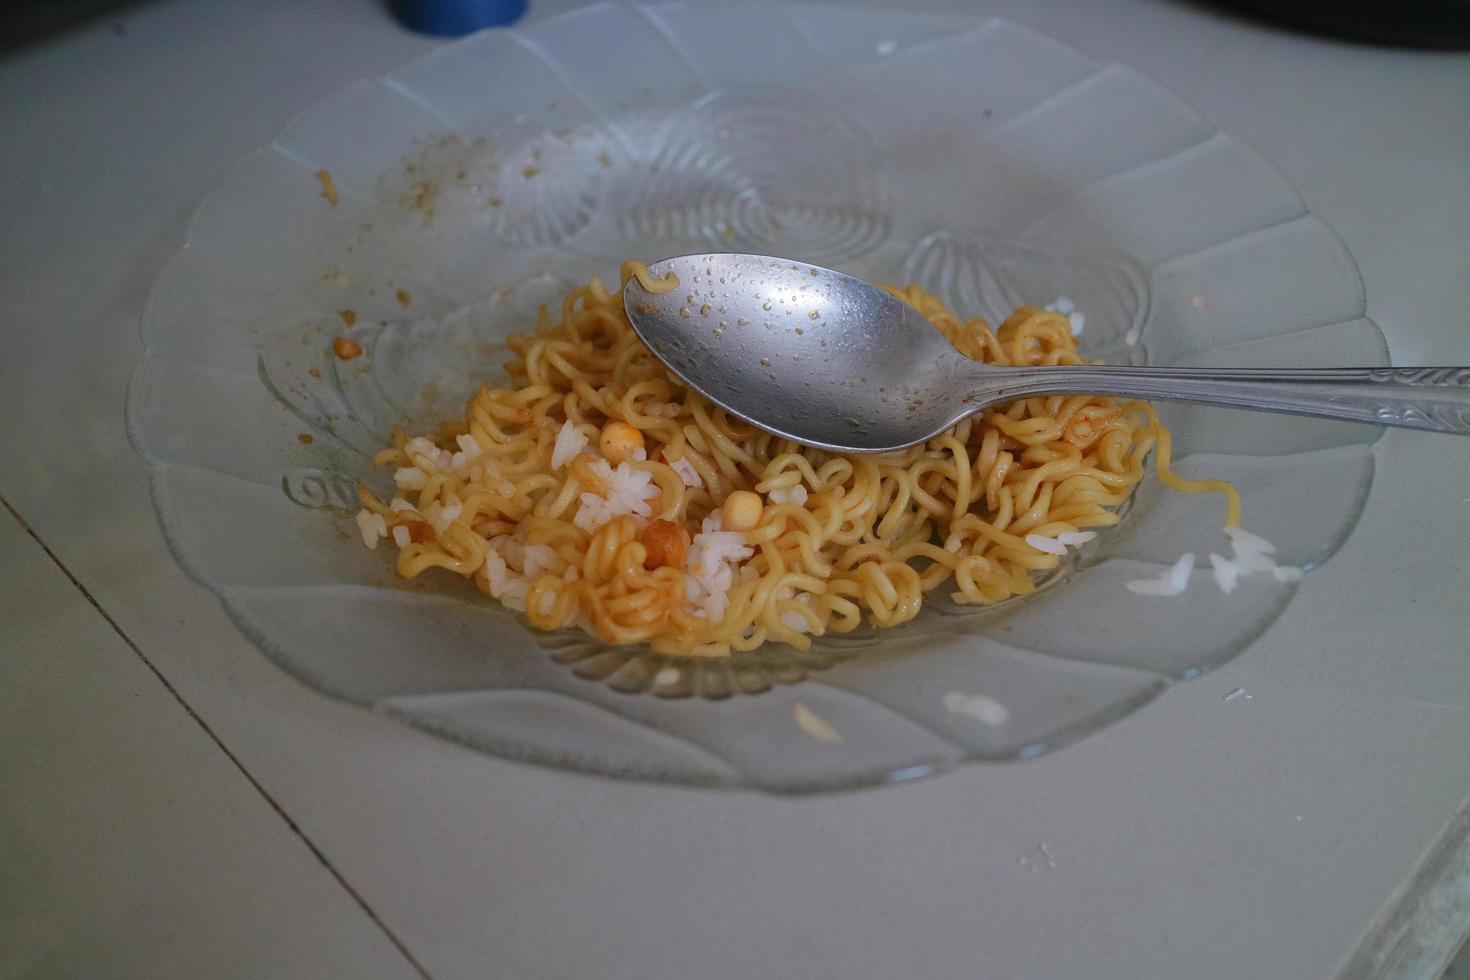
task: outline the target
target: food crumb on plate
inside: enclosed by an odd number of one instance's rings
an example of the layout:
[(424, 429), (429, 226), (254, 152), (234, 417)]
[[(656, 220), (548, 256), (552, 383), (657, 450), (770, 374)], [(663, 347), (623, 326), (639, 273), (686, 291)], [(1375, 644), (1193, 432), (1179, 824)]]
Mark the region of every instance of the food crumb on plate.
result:
[(1126, 583), (1127, 590), (1135, 594), (1145, 596), (1176, 596), (1186, 592), (1195, 561), (1195, 555), (1190, 551), (1181, 556), (1170, 568), (1166, 569), (1153, 579), (1132, 580)]
[(365, 545), (370, 549), (375, 549), (379, 540), (388, 536), (386, 520), (382, 515), (371, 512), (365, 509), (360, 509), (354, 518)]
[[(1224, 532), (1231, 544), (1232, 556), (1228, 558), (1215, 553), (1208, 556), (1213, 579), (1220, 591), (1227, 595), (1233, 592), (1241, 579), (1258, 572), (1268, 574), (1277, 583), (1294, 583), (1303, 579), (1304, 571), (1301, 567), (1278, 564), (1274, 558), (1275, 546), (1269, 541), (1240, 527), (1225, 527)], [(1134, 594), (1154, 596), (1174, 596), (1185, 592), (1194, 564), (1194, 553), (1188, 553), (1157, 578), (1130, 581), (1125, 585)]]
[(795, 721), (798, 727), (808, 735), (820, 741), (830, 744), (842, 744), (843, 738), (840, 733), (824, 719), (817, 715), (800, 702), (795, 702), (793, 712)]
[(321, 185), (321, 196), (333, 207), (337, 206), (340, 199), (332, 174), (326, 169), (315, 170), (315, 175)]
[(952, 713), (965, 715), (990, 726), (1002, 726), (1010, 717), (1009, 709), (997, 700), (985, 695), (968, 694), (958, 691), (950, 691), (943, 694), (942, 703), (946, 710)]

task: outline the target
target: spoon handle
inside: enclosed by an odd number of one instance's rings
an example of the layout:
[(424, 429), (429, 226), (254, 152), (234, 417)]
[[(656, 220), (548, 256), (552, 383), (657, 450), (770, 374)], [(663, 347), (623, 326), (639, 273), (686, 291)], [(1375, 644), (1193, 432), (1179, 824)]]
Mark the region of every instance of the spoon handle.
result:
[(978, 387), (986, 402), (1040, 394), (1071, 392), (1192, 402), (1358, 421), (1470, 436), (1470, 367), (1376, 367), (1372, 368), (1252, 369), (1160, 368), (1080, 365), (1067, 367), (1013, 368), (985, 376)]

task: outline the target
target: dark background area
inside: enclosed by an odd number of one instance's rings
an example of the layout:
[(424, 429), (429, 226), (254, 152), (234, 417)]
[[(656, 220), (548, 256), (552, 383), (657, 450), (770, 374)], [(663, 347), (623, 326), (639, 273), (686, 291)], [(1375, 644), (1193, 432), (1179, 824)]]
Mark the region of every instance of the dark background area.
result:
[[(1264, 21), (1283, 28), (1362, 43), (1433, 49), (1470, 49), (1470, 0), (1402, 0), (1395, 2), (1356, 0), (1181, 0), (1187, 4), (1212, 13)], [(115, 18), (148, 0), (10, 0), (0, 5), (0, 53), (26, 46), (88, 23)], [(384, 17), (391, 16), (387, 0), (381, 4)], [(119, 20), (112, 28), (123, 33), (126, 28)]]
[[(137, 0), (9, 0), (0, 4), (0, 54), (39, 42), (90, 22), (106, 20), (143, 4)], [(125, 30), (121, 24), (115, 24), (113, 30)]]

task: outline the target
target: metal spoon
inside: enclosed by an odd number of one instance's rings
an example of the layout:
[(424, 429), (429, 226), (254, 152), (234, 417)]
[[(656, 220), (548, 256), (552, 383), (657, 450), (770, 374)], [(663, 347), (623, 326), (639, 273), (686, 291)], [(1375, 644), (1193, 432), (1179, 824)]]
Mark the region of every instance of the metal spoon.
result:
[(780, 258), (736, 253), (684, 255), (650, 265), (652, 276), (678, 275), (678, 288), (654, 295), (630, 280), (624, 295), (625, 310), (638, 337), (682, 380), (735, 415), (793, 441), (838, 452), (885, 452), (924, 442), (992, 404), (1040, 394), (1077, 393), (1185, 401), (1334, 418), (1470, 435), (1470, 367), (1257, 369), (1151, 368), (1100, 366), (999, 367), (978, 363), (959, 353), (912, 308), (866, 282), (826, 268)]

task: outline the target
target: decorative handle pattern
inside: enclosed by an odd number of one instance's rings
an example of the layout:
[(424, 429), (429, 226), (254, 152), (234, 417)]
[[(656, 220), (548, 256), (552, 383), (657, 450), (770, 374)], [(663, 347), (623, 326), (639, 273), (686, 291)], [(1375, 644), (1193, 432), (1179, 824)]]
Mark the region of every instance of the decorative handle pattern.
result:
[(1410, 385), (1445, 386), (1470, 386), (1470, 367), (1422, 367), (1400, 368), (1387, 367), (1370, 370), (1368, 377), (1373, 382), (1393, 382)]
[(987, 402), (1039, 394), (1084, 392), (1124, 397), (1183, 401), (1373, 423), (1470, 436), (1470, 367), (1419, 367), (1268, 369), (1139, 368), (1107, 366), (1065, 367), (990, 369), (975, 380), (976, 395)]

